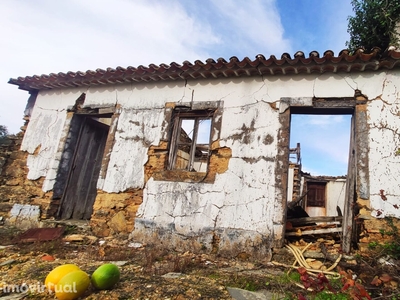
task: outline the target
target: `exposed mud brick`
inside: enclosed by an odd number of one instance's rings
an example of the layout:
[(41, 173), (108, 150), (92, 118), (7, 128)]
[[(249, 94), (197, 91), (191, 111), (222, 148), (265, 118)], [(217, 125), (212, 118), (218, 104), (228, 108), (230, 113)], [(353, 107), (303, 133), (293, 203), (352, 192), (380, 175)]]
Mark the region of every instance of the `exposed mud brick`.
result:
[(219, 174), (224, 173), (228, 168), (229, 161), (232, 156), (232, 151), (230, 148), (224, 147), (223, 148), (219, 148), (214, 151), (210, 158), (210, 172), (214, 171)]
[(145, 165), (145, 181), (147, 182), (150, 177), (152, 177), (154, 172), (160, 172), (164, 170), (165, 169), (165, 165), (168, 158), (167, 147), (168, 147), (168, 143), (164, 141), (165, 142), (159, 142), (161, 143), (157, 146), (150, 146), (148, 150), (148, 160), (146, 164)]
[(211, 146), (212, 152), (211, 154), (207, 173), (182, 171), (183, 170), (164, 170), (168, 163), (168, 154), (167, 150), (168, 145), (167, 142), (162, 142), (157, 146), (151, 146), (148, 151), (148, 160), (145, 166), (145, 181), (147, 182), (150, 177), (152, 177), (156, 180), (174, 181), (193, 182), (199, 182), (210, 183), (214, 182), (216, 175), (223, 173), (228, 169), (229, 161), (232, 156), (232, 149), (225, 147), (219, 147), (219, 141), (215, 141)]
[(6, 202), (7, 203), (32, 204), (32, 199), (43, 194), (41, 189), (43, 182), (43, 178), (36, 181), (26, 180), (28, 171), (26, 164), (27, 153), (19, 150), (23, 136), (22, 132), (14, 136), (8, 137), (6, 142), (0, 143), (0, 207)]
[(133, 230), (136, 213), (143, 200), (143, 191), (139, 189), (135, 189), (120, 193), (107, 193), (102, 191), (98, 191), (93, 208), (93, 213), (90, 224), (95, 234), (103, 237), (116, 234), (129, 233)]
[(364, 229), (362, 233), (361, 232), (361, 237), (359, 241), (363, 243), (369, 243), (374, 242), (383, 243), (391, 241), (395, 238), (397, 238), (400, 231), (400, 220), (393, 218), (385, 218), (381, 219), (371, 218), (373, 219), (364, 220)]

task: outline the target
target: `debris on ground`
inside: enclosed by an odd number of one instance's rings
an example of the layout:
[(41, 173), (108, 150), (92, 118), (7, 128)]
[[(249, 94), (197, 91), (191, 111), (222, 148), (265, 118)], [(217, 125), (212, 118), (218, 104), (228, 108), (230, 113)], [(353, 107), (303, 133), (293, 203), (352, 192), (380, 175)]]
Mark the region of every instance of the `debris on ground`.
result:
[[(121, 274), (119, 282), (110, 290), (98, 290), (91, 286), (86, 291), (82, 298), (89, 299), (229, 299), (246, 295), (257, 297), (271, 297), (253, 299), (273, 299), (277, 297), (289, 299), (308, 299), (306, 293), (324, 292), (329, 289), (357, 297), (367, 293), (374, 297), (385, 297), (399, 293), (398, 287), (399, 279), (398, 272), (400, 268), (398, 262), (391, 257), (367, 253), (346, 255), (341, 252), (340, 241), (331, 238), (331, 236), (288, 240), (287, 246), (280, 249), (274, 249), (271, 262), (242, 259), (240, 257), (228, 258), (209, 253), (174, 252), (169, 249), (161, 249), (159, 245), (137, 244), (131, 241), (108, 238), (99, 240), (86, 229), (75, 227), (66, 229), (61, 237), (44, 241), (35, 240), (30, 242), (15, 243), (17, 236), (21, 237), (20, 232), (0, 225), (0, 234), (3, 238), (0, 242), (0, 298), (21, 296), (28, 289), (29, 299), (54, 299), (54, 296), (42, 287), (47, 274), (56, 267), (65, 264), (75, 264), (84, 272), (91, 274), (100, 266), (106, 263), (118, 265)], [(325, 291), (319, 291), (317, 286), (323, 286)]]

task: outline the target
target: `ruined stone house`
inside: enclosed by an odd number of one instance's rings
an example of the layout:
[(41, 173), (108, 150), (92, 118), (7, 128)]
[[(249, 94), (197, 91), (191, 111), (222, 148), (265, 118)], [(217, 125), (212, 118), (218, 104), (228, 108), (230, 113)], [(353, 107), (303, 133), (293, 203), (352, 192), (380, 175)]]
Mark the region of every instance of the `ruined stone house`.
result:
[[(376, 49), (370, 53), (341, 51), (336, 57), (331, 50), (322, 54), (311, 52), (308, 57), (299, 51), (292, 57), (286, 53), (280, 58), (259, 55), (253, 60), (236, 58), (178, 63), (77, 72), (21, 77), (8, 81), (30, 94), (25, 113), (27, 123), (18, 155), (18, 165), (11, 163), (3, 169), (1, 191), (8, 191), (8, 203), (38, 205), (42, 219), (89, 219), (91, 228), (98, 236), (121, 235), (143, 243), (153, 241), (177, 248), (201, 249), (223, 254), (244, 251), (267, 255), (273, 247), (282, 247), (285, 240), (289, 160), (289, 136), (291, 115), (300, 113), (327, 114), (348, 114), (352, 116), (350, 151), (341, 231), (344, 251), (349, 251), (353, 241), (360, 241), (362, 234), (372, 234), (385, 216), (399, 217), (400, 177), (399, 135), (400, 119), (400, 51), (394, 50), (384, 52)], [(27, 173), (25, 179), (15, 181), (11, 176), (17, 169)], [(359, 222), (363, 223), (363, 232), (352, 230)], [(13, 196), (12, 190), (23, 190), (17, 198)]]
[[(342, 216), (344, 208), (346, 192), (346, 176), (314, 176), (309, 173), (302, 172), (302, 168), (300, 144), (298, 142), (296, 148), (289, 149), (289, 166), (288, 173), (287, 196), (287, 200), (289, 208), (294, 205), (301, 206), (304, 211), (307, 215), (312, 217), (327, 216)], [(340, 232), (341, 228), (336, 229)]]

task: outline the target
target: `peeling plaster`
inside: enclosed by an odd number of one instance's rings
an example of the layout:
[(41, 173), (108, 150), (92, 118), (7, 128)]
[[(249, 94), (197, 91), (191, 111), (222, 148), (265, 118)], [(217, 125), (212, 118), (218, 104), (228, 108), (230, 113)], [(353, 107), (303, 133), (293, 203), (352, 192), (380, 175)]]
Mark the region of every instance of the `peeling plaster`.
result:
[[(399, 72), (392, 71), (385, 75), (380, 73), (381, 84), (376, 84), (372, 100), (368, 101), (367, 108), (369, 135), (369, 158), (370, 195), (371, 215), (380, 218), (387, 216), (392, 216), (400, 218), (400, 212), (398, 200), (400, 196), (398, 181), (400, 174), (400, 156), (396, 156), (396, 152), (400, 147), (400, 117), (399, 113), (400, 107), (400, 98), (398, 82)], [(383, 190), (386, 196), (383, 198), (379, 190)]]
[[(284, 125), (290, 120), (289, 106), (313, 106), (313, 98), (353, 97), (356, 90), (360, 90), (368, 99), (357, 104), (361, 118), (356, 129), (359, 133), (357, 171), (358, 180), (357, 193), (360, 199), (370, 200), (372, 210), (379, 211), (384, 215), (400, 216), (396, 201), (400, 196), (398, 185), (400, 156), (394, 154), (400, 146), (399, 71), (365, 72), (358, 74), (313, 74), (301, 76), (246, 77), (229, 79), (197, 80), (125, 84), (96, 87), (85, 89), (66, 89), (39, 92), (21, 149), (28, 152), (29, 179), (47, 177), (43, 189), (47, 191), (52, 187), (68, 127), (67, 109), (73, 105), (82, 92), (86, 92), (85, 107), (121, 106), (112, 148), (107, 168), (98, 184), (104, 191), (117, 193), (132, 189), (144, 189), (143, 201), (137, 214), (136, 235), (156, 231), (162, 234), (172, 233), (182, 238), (197, 237), (220, 248), (233, 242), (236, 237), (241, 244), (267, 248), (272, 246), (274, 241), (282, 241), (284, 236), (288, 146), (288, 132)], [(201, 102), (212, 102), (223, 101), (223, 106), (219, 107), (221, 114), (216, 121), (221, 123), (220, 130), (215, 130), (212, 134), (213, 141), (219, 141), (215, 148), (228, 148), (233, 152), (227, 168), (222, 174), (217, 174), (213, 183), (191, 183), (144, 180), (144, 167), (148, 158), (149, 147), (168, 143), (169, 120), (173, 107), (166, 107), (167, 103), (189, 103), (194, 107)], [(380, 191), (384, 189), (387, 200), (383, 200)], [(40, 144), (40, 151), (35, 152)]]
[(159, 144), (161, 136), (160, 126), (162, 126), (164, 109), (141, 110), (129, 109), (122, 109), (115, 136), (115, 141), (113, 146), (107, 171), (103, 184), (103, 190), (109, 192), (120, 192), (130, 188), (143, 188), (144, 184), (144, 174), (143, 167), (147, 160), (147, 151), (149, 146)]

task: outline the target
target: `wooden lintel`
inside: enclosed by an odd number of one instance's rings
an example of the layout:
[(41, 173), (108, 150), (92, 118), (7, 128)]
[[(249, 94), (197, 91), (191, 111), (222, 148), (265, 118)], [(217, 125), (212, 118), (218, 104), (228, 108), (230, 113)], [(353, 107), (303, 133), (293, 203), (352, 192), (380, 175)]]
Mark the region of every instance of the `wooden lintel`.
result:
[(321, 234), (330, 233), (341, 232), (342, 230), (342, 228), (341, 227), (337, 227), (335, 228), (317, 229), (313, 230), (309, 230), (294, 232), (286, 232), (285, 236), (299, 236), (308, 235)]
[(328, 222), (341, 222), (343, 218), (342, 216), (320, 216), (318, 217), (305, 217), (299, 218), (287, 219), (287, 222), (289, 222), (293, 225), (302, 224), (316, 223), (321, 222), (321, 223)]
[(104, 108), (99, 108), (98, 112), (100, 113), (98, 114), (113, 114), (115, 111), (115, 107), (108, 107)]

